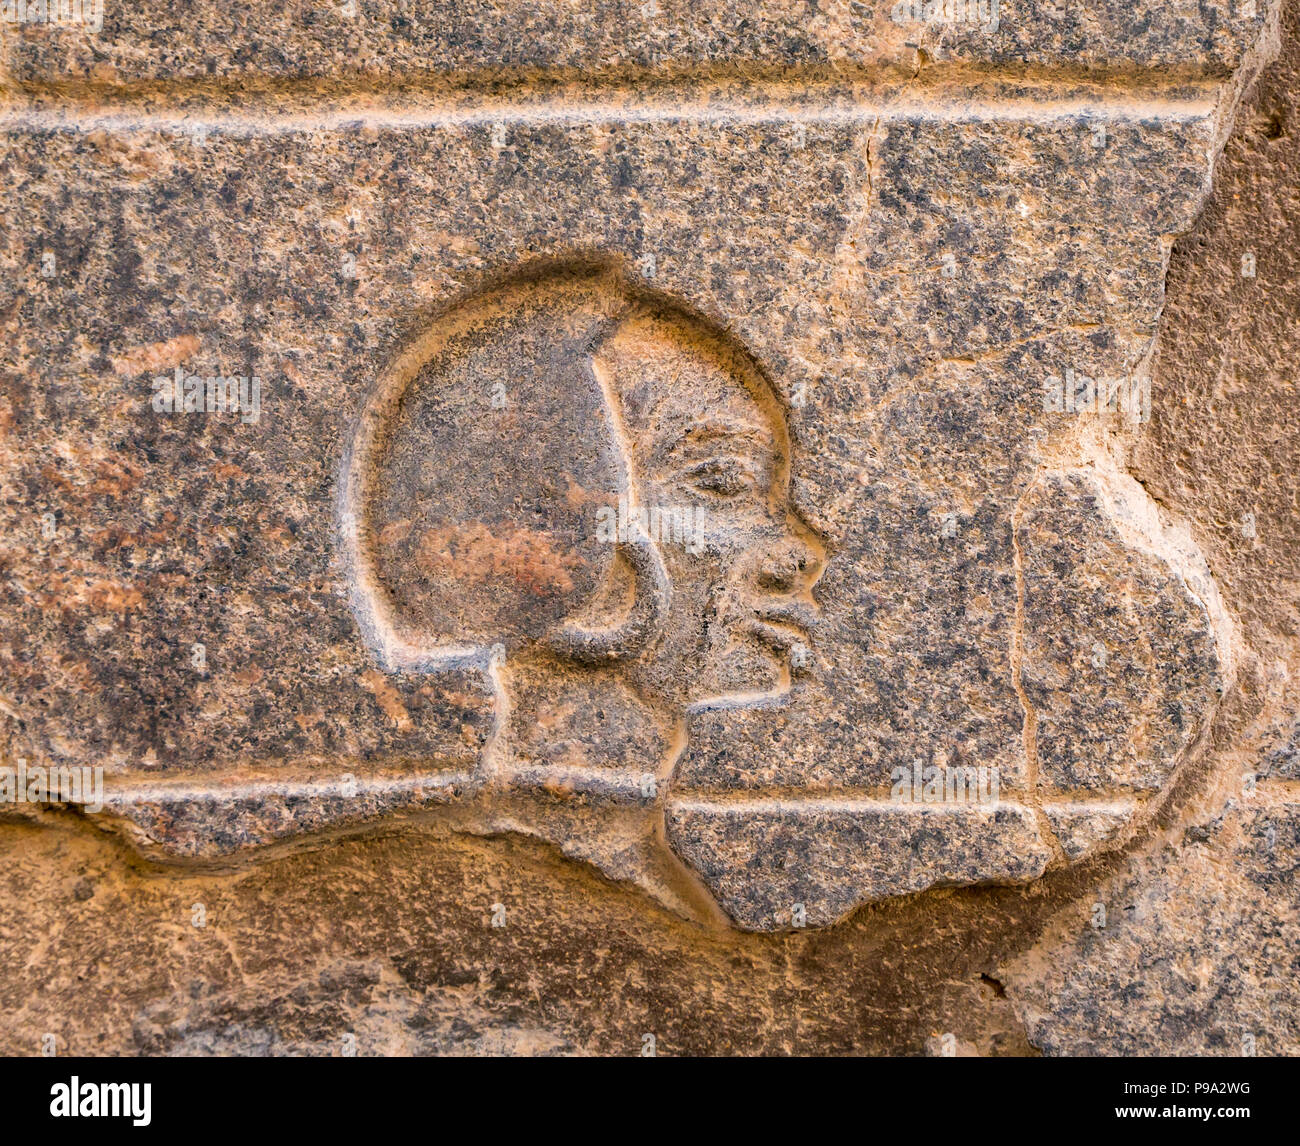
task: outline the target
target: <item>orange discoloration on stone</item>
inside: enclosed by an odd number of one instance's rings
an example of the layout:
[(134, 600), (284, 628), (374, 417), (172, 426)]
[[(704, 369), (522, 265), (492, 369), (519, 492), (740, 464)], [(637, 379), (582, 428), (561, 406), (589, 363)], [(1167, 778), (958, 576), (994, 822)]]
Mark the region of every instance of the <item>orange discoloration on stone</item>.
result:
[(381, 672), (369, 670), (361, 675), (361, 682), (372, 694), (388, 719), (401, 731), (406, 731), (412, 728), (412, 722), (397, 690)]
[(166, 341), (132, 347), (121, 355), (112, 357), (111, 361), (115, 372), (124, 377), (132, 377), (176, 366), (198, 352), (201, 342), (196, 335), (186, 334)]
[(502, 526), (491, 528), (480, 522), (446, 525), (426, 532), (421, 538), (417, 560), (419, 567), (430, 576), (454, 576), (459, 579), (482, 582), (507, 578), (538, 595), (571, 592), (575, 586), (570, 571), (582, 565), (576, 554), (558, 549), (546, 534), (518, 527)]
[(389, 524), (380, 531), (379, 538), (380, 544), (386, 546), (396, 545), (402, 541), (410, 534), (412, 523), (409, 519), (403, 519)]
[(37, 594), (42, 608), (69, 610), (85, 609), (94, 612), (123, 613), (143, 607), (144, 595), (135, 587), (104, 579), (86, 579), (59, 575), (51, 579), (48, 591)]

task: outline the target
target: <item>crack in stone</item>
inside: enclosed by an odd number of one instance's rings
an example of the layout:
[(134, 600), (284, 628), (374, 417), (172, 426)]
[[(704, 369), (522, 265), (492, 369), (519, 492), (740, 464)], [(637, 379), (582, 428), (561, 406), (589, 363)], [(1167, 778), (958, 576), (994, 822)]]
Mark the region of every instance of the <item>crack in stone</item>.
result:
[(1016, 598), (1013, 633), (1009, 658), (1012, 683), (1023, 711), (1022, 740), (1026, 762), (1026, 802), (1033, 812), (1040, 832), (1057, 862), (1067, 863), (1064, 850), (1058, 839), (1042, 806), (1041, 794), (1038, 787), (1039, 769), (1037, 746), (1037, 714), (1024, 687), (1022, 674), (1024, 649), (1025, 584), (1023, 554), (1018, 537), (1022, 507), (1039, 480), (1037, 473), (1018, 500), (1010, 516), (1011, 535), (1016, 586)]

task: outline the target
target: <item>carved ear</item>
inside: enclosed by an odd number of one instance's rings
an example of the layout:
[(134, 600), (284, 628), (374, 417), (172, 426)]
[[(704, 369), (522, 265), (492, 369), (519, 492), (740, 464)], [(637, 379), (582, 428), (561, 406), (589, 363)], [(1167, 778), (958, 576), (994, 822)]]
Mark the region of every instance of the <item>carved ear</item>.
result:
[(605, 663), (633, 656), (655, 640), (663, 630), (671, 595), (670, 583), (660, 555), (645, 532), (636, 526), (636, 534), (618, 546), (618, 556), (627, 562), (634, 575), (634, 594), (632, 607), (623, 621), (609, 629), (589, 629), (577, 624), (564, 624), (548, 635), (546, 643), (558, 653), (573, 660), (588, 663)]

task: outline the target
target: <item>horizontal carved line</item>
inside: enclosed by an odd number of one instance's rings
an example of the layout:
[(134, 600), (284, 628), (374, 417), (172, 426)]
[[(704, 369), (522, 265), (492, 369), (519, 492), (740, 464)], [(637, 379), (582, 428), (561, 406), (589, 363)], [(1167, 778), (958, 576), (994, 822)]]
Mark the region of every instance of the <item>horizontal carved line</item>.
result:
[(764, 73), (758, 70), (701, 69), (693, 72), (586, 75), (564, 72), (452, 78), (438, 75), (406, 77), (387, 82), (375, 77), (275, 80), (262, 77), (176, 80), (121, 84), (72, 81), (8, 85), (0, 123), (6, 131), (97, 130), (207, 131), (240, 136), (371, 127), (396, 128), (675, 122), (746, 123), (855, 123), (879, 118), (951, 122), (1040, 121), (1085, 117), (1125, 120), (1188, 121), (1214, 115), (1221, 85), (1202, 73), (1152, 70), (1101, 72), (1031, 67), (996, 72), (967, 65), (934, 66), (921, 75), (903, 74), (897, 69), (836, 69)]
[(794, 798), (753, 797), (737, 799), (724, 796), (701, 798), (695, 794), (688, 798), (674, 794), (667, 800), (668, 812), (715, 813), (726, 811), (742, 811), (750, 814), (804, 812), (821, 812), (839, 814), (873, 813), (952, 812), (976, 809), (991, 813), (1001, 810), (1030, 814), (1033, 809), (1026, 803), (1002, 799), (996, 802), (980, 803), (977, 799), (927, 802), (902, 802), (883, 797), (860, 796), (847, 792)]
[(480, 780), (472, 771), (464, 769), (403, 776), (376, 776), (356, 775), (350, 787), (339, 777), (348, 771), (348, 762), (340, 762), (337, 776), (328, 780), (266, 779), (234, 783), (198, 782), (192, 779), (160, 780), (120, 784), (111, 777), (105, 777), (104, 804), (110, 808), (136, 803), (173, 803), (210, 800), (225, 803), (238, 800), (276, 797), (351, 798), (373, 793), (410, 792), (423, 789), (436, 790), (477, 784)]

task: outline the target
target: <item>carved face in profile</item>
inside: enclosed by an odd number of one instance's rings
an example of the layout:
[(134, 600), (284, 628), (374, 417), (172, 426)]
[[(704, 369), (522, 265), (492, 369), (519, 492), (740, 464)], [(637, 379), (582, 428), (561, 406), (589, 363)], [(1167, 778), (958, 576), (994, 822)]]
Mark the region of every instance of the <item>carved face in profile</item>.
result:
[(680, 317), (634, 307), (595, 351), (594, 369), (620, 405), (626, 435), (632, 488), (649, 507), (681, 507), (692, 526), (683, 542), (653, 529), (673, 592), (660, 641), (641, 669), (655, 691), (688, 705), (779, 691), (787, 682), (791, 660), (800, 660), (810, 641), (816, 612), (809, 592), (823, 566), (818, 540), (790, 507), (788, 495), (789, 450), (783, 412), (760, 373), (744, 353)]
[(810, 592), (823, 564), (818, 540), (788, 505), (789, 448), (782, 406), (752, 358), (700, 321), (636, 291), (612, 271), (520, 278), (457, 307), (399, 361), (362, 423), (345, 492), (345, 524), (354, 535), (362, 621), (391, 668), (424, 669), (487, 658), (493, 651), (620, 669), (649, 694), (678, 706), (739, 701), (780, 691), (806, 651), (816, 610)]

